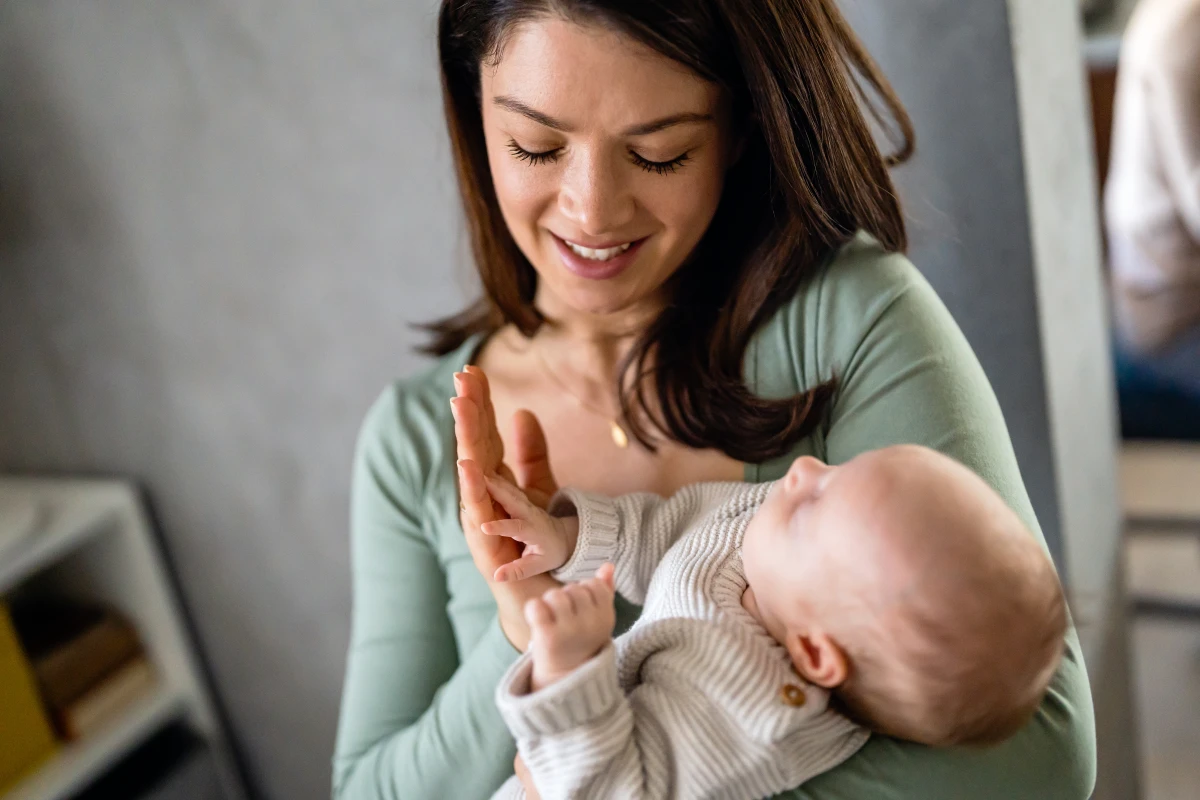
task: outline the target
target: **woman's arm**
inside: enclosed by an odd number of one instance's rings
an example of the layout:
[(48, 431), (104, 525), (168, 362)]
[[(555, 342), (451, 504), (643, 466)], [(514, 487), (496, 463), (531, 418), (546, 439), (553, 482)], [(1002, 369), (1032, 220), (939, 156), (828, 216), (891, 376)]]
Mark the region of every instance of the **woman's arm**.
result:
[(420, 463), (431, 435), (419, 408), (407, 408), (400, 390), (386, 391), (369, 413), (359, 438), (351, 497), (351, 533), (354, 612), (334, 767), (333, 796), (339, 800), (371, 800), (401, 797), (486, 798), (512, 771), (513, 743), (494, 705), (493, 692), (501, 676), (519, 655), (494, 622), (469, 652), (459, 653), (447, 613), (448, 593), (440, 562), (423, 529), (421, 493), (430, 465)]
[[(802, 374), (808, 385), (835, 373), (841, 382), (824, 440), (824, 455), (831, 463), (843, 463), (861, 452), (903, 442), (926, 445), (959, 460), (982, 476), (1010, 505), (1039, 539), (1043, 538), (1023, 484), (1001, 411), (987, 378), (961, 332), (933, 290), (904, 257), (884, 255), (878, 248), (859, 239), (838, 257), (816, 285), (782, 313), (792, 316), (773, 328), (776, 336), (789, 337), (792, 361), (785, 369)], [(823, 800), (858, 798), (944, 800), (1008, 800), (1019, 797), (1082, 800), (1090, 795), (1095, 781), (1094, 721), (1089, 686), (1074, 630), (1067, 637), (1064, 661), (1036, 718), (1015, 738), (988, 751), (935, 750), (878, 736), (846, 764), (813, 780), (787, 797)]]

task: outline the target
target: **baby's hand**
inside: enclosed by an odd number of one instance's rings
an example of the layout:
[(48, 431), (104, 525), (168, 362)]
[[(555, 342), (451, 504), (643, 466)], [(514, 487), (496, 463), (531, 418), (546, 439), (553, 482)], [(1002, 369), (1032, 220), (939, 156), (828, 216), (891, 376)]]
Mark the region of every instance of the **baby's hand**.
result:
[(494, 579), (499, 582), (521, 580), (556, 569), (564, 565), (574, 551), (578, 530), (578, 518), (555, 518), (531, 502), (523, 492), (505, 478), (494, 475), (486, 478), (487, 489), (492, 498), (504, 508), (510, 519), (492, 521), (482, 524), (480, 529), (485, 535), (506, 537), (522, 543), (524, 547), (520, 557), (495, 569)]
[(525, 616), (531, 631), (530, 649), (533, 661), (531, 687), (534, 692), (555, 683), (596, 655), (611, 640), (615, 624), (613, 565), (605, 564), (599, 569), (595, 578), (548, 591), (541, 598), (528, 601), (525, 607)]

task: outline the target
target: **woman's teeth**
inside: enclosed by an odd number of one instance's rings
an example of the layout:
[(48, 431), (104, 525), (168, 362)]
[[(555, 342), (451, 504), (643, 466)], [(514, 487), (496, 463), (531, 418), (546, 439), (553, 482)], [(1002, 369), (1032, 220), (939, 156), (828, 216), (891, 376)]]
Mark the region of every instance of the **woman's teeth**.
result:
[(600, 261), (606, 261), (628, 250), (631, 246), (632, 242), (623, 244), (616, 247), (599, 250), (582, 247), (570, 242), (565, 242), (568, 247), (576, 254), (586, 259)]

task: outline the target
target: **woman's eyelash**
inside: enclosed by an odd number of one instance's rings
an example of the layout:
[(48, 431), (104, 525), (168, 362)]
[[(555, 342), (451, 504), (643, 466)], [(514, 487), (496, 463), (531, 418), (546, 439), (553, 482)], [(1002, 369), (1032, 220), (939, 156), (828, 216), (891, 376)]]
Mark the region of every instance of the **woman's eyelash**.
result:
[[(632, 162), (646, 171), (661, 175), (675, 172), (690, 159), (690, 153), (684, 153), (673, 159), (663, 162), (650, 161), (631, 151), (630, 154)], [(518, 145), (515, 140), (510, 140), (508, 147), (511, 154), (520, 161), (524, 161), (533, 165), (537, 165), (555, 162), (559, 158), (560, 149), (537, 152), (527, 150)]]
[(648, 172), (652, 172), (661, 175), (675, 172), (690, 159), (690, 153), (686, 152), (675, 158), (664, 162), (656, 162), (647, 160), (635, 153), (631, 152), (632, 161), (640, 167)]
[(557, 160), (559, 152), (558, 149), (540, 152), (533, 152), (526, 150), (518, 145), (515, 140), (510, 140), (508, 147), (510, 153), (520, 161), (526, 161), (534, 165), (549, 163)]

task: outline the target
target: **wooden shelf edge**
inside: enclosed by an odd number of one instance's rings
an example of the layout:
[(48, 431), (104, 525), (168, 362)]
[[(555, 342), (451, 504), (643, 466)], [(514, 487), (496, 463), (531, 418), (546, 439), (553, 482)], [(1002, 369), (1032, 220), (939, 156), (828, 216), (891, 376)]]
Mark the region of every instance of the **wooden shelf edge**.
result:
[(162, 684), (158, 686), (95, 734), (79, 741), (66, 744), (36, 772), (2, 796), (0, 800), (65, 800), (82, 789), (172, 720), (179, 718), (186, 711), (186, 700), (182, 694)]

